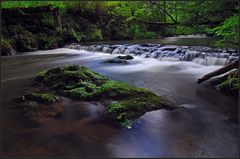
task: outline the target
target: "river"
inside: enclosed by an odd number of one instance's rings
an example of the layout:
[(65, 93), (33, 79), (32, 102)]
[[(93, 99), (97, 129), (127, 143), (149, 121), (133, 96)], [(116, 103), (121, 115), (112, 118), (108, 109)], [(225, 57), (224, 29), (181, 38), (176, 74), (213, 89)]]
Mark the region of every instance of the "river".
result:
[[(231, 120), (237, 118), (238, 112), (237, 105), (238, 99), (222, 94), (207, 82), (200, 84), (196, 83), (197, 79), (205, 74), (221, 67), (221, 65), (209, 64), (204, 65), (195, 61), (167, 60), (160, 61), (155, 58), (144, 58), (141, 56), (136, 56), (128, 65), (118, 64), (109, 64), (102, 62), (108, 59), (118, 56), (118, 54), (113, 54), (64, 48), (51, 50), (30, 52), (7, 57), (1, 57), (1, 77), (3, 133), (3, 151), (5, 156), (40, 157), (141, 157), (238, 157), (238, 127), (236, 121)], [(63, 103), (66, 107), (66, 118), (62, 119), (50, 119), (44, 120), (37, 124), (32, 122), (24, 117), (21, 111), (16, 105), (13, 99), (19, 96), (23, 95), (24, 91), (38, 71), (69, 64), (76, 64), (85, 66), (112, 79), (122, 81), (132, 85), (148, 88), (157, 94), (164, 96), (178, 105), (185, 107), (170, 111), (163, 109), (145, 113), (139, 120), (134, 121), (132, 129), (126, 129), (105, 120), (101, 115), (101, 109), (97, 104), (93, 105), (68, 99)], [(75, 110), (79, 112), (74, 116)]]

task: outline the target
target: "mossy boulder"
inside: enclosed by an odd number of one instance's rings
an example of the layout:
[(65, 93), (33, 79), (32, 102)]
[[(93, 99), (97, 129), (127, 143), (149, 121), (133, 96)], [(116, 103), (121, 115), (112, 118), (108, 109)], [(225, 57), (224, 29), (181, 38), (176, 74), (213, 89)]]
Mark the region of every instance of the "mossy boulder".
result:
[(50, 105), (58, 101), (59, 98), (55, 95), (53, 93), (45, 92), (31, 92), (17, 99), (18, 102), (22, 103), (23, 113), (28, 116), (32, 116), (38, 112), (41, 114), (41, 110), (46, 109), (48, 107), (50, 107)]
[(44, 90), (44, 94), (36, 93), (32, 93), (25, 96), (26, 100), (31, 102), (30, 104), (30, 108), (34, 107), (35, 103), (32, 102), (50, 104), (57, 101), (57, 97), (52, 94), (46, 94), (46, 90), (62, 96), (74, 99), (91, 102), (96, 101), (101, 102), (106, 108), (106, 114), (119, 120), (126, 126), (128, 119), (136, 119), (147, 112), (156, 109), (167, 108), (168, 106), (163, 98), (146, 89), (142, 88), (134, 87), (122, 82), (111, 80), (99, 74), (92, 71), (85, 67), (76, 65), (71, 65), (73, 66), (58, 67), (40, 72), (37, 75), (34, 79), (35, 83), (37, 84), (38, 90)]
[(35, 82), (45, 87), (49, 87), (54, 90), (58, 93), (62, 95), (67, 97), (81, 100), (92, 101), (105, 101), (108, 110), (112, 110), (116, 102), (120, 105), (119, 109), (114, 109), (111, 113), (117, 116), (122, 113), (125, 112), (129, 118), (134, 118), (138, 117), (148, 111), (164, 107), (164, 100), (159, 96), (150, 91), (143, 88), (134, 87), (122, 82), (120, 82), (108, 79), (101, 75), (92, 71), (85, 67), (81, 66), (73, 65), (74, 66), (59, 67), (45, 71), (40, 72), (35, 78)]
[(25, 100), (39, 103), (49, 104), (53, 103), (57, 101), (57, 98), (54, 94), (50, 93), (30, 93), (32, 94), (28, 94), (24, 96), (25, 98)]

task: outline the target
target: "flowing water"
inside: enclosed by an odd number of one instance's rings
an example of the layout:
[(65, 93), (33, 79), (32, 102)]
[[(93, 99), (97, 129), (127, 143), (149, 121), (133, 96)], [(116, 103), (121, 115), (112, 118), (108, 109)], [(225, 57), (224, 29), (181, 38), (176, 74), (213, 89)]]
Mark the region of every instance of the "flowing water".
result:
[[(67, 46), (75, 49), (64, 48), (52, 50), (31, 52), (8, 57), (1, 57), (2, 66), (1, 75), (1, 81), (3, 121), (3, 148), (5, 156), (18, 156), (93, 157), (238, 157), (238, 130), (237, 123), (231, 120), (237, 118), (237, 99), (224, 95), (218, 91), (207, 82), (200, 84), (196, 83), (197, 79), (203, 75), (219, 68), (236, 57), (236, 52), (229, 50), (224, 51), (201, 49), (187, 47), (165, 46), (153, 44), (139, 45), (98, 45), (87, 46), (73, 45)], [(60, 119), (49, 118), (40, 120), (37, 124), (25, 118), (12, 99), (16, 97), (23, 95), (24, 91), (38, 71), (60, 66), (73, 64), (83, 65), (112, 79), (122, 81), (136, 86), (148, 88), (158, 94), (166, 97), (173, 102), (182, 107), (172, 111), (162, 109), (146, 113), (138, 120), (134, 121), (132, 129), (125, 129), (102, 116), (102, 106), (97, 103), (80, 102), (64, 98), (64, 118)], [(135, 57), (127, 64), (108, 64), (103, 62), (119, 55), (117, 54), (130, 54)]]

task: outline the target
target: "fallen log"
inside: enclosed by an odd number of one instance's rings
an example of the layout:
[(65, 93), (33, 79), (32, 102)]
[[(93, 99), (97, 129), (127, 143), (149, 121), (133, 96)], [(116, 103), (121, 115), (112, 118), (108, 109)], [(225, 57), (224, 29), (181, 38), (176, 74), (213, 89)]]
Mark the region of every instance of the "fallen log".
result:
[(204, 75), (201, 79), (200, 77), (197, 82), (198, 84), (203, 82), (215, 76), (217, 76), (225, 73), (233, 69), (238, 68), (238, 61), (240, 60), (235, 60), (235, 61), (219, 69), (209, 73), (209, 74)]
[(228, 80), (229, 78), (238, 77), (239, 77), (239, 73), (238, 70), (234, 70), (232, 71), (231, 71), (225, 75), (220, 77), (217, 77), (213, 79), (210, 81), (211, 85), (212, 85), (216, 86), (221, 84)]

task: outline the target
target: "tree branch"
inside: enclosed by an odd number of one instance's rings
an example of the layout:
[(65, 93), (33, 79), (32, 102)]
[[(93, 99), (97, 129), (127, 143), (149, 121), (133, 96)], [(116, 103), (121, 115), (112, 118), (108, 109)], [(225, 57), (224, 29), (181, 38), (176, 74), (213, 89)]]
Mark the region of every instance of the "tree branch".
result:
[(165, 10), (155, 3), (156, 2), (149, 1), (150, 3), (156, 6), (161, 10), (167, 15), (169, 16), (171, 20), (175, 23), (177, 23), (177, 21)]

